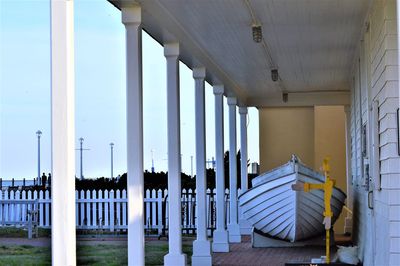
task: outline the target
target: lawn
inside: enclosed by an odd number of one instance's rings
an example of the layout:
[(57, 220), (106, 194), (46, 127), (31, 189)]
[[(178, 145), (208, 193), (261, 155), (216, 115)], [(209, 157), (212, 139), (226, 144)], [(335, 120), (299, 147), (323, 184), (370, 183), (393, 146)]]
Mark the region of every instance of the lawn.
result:
[[(77, 243), (77, 265), (127, 265), (127, 247), (125, 241), (114, 241), (110, 242), (104, 241), (82, 241)], [(18, 266), (25, 265), (51, 265), (51, 251), (50, 247), (36, 247), (28, 245), (0, 245), (0, 265), (14, 265)], [(163, 265), (163, 257), (168, 251), (168, 242), (165, 240), (156, 241), (155, 239), (150, 241), (146, 241), (145, 252), (145, 261), (146, 265)], [(183, 250), (187, 255), (188, 263), (190, 263), (192, 252), (192, 239), (190, 238), (183, 241)]]
[(51, 257), (50, 248), (46, 247), (36, 247), (28, 245), (0, 245), (0, 265), (20, 266), (21, 265), (51, 265)]
[[(4, 228), (0, 228), (0, 238), (9, 237), (15, 238), (18, 237), (23, 238), (27, 238), (28, 234), (27, 230), (25, 229), (18, 228), (14, 227), (6, 227)], [(38, 231), (39, 236), (42, 237), (50, 237), (51, 230), (49, 229), (45, 229), (39, 228)]]

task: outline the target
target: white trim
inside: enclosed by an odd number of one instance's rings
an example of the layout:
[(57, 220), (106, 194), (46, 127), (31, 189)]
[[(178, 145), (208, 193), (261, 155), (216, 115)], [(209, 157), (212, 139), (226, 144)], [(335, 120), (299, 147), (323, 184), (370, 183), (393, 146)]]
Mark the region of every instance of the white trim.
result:
[(372, 127), (371, 125), (372, 132), (371, 141), (372, 154), (371, 155), (371, 165), (372, 169), (371, 170), (374, 183), (374, 187), (377, 191), (381, 189), (380, 167), (379, 144), (379, 105), (378, 101), (373, 101), (372, 103), (371, 118)]

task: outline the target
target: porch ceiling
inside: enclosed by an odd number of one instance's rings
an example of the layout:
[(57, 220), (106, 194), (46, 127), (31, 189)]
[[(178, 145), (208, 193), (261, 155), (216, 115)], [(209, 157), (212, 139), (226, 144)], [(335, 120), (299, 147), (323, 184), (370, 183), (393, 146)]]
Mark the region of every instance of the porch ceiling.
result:
[[(160, 43), (179, 41), (181, 45), (181, 60), (190, 67), (203, 66), (207, 67), (207, 80), (212, 84), (224, 84), (229, 96), (235, 95), (241, 104), (260, 107), (265, 106), (323, 104), (347, 104), (351, 67), (354, 58), (355, 50), (360, 39), (364, 20), (370, 4), (370, 0), (251, 0), (247, 1), (237, 0), (170, 0), (166, 1), (152, 0), (138, 1), (142, 7), (143, 28)], [(263, 36), (267, 49), (262, 44), (253, 42), (251, 26), (255, 18), (262, 26)], [(281, 82), (273, 82), (269, 71), (275, 66), (278, 68)], [(119, 8), (136, 2), (128, 0), (109, 1)], [(289, 100), (286, 104), (282, 102), (282, 91), (289, 92)], [(272, 58), (272, 63), (269, 58), (267, 50)]]

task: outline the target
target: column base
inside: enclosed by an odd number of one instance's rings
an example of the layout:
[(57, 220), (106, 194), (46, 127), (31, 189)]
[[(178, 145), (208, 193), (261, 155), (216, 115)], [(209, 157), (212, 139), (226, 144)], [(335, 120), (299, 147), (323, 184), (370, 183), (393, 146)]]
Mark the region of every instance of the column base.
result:
[(239, 224), (235, 223), (233, 224), (228, 224), (229, 242), (230, 243), (240, 243), (241, 241), (241, 237)]
[(215, 252), (229, 252), (228, 233), (226, 230), (216, 230), (214, 233), (213, 241), (212, 246), (212, 251)]
[(251, 235), (253, 226), (245, 219), (240, 219), (239, 222), (240, 230), (240, 234), (243, 235)]
[(206, 240), (195, 240), (193, 243), (193, 248), (192, 265), (195, 266), (211, 266), (212, 264), (211, 250), (211, 246), (210, 241)]
[(212, 257), (210, 256), (192, 256), (192, 266), (211, 266), (212, 264)]
[(186, 266), (187, 262), (186, 258), (186, 254), (180, 253), (182, 254), (174, 254), (168, 253), (168, 254), (164, 256), (164, 265), (167, 266)]
[(344, 232), (347, 233), (351, 234), (352, 232), (352, 217), (346, 217), (345, 220)]

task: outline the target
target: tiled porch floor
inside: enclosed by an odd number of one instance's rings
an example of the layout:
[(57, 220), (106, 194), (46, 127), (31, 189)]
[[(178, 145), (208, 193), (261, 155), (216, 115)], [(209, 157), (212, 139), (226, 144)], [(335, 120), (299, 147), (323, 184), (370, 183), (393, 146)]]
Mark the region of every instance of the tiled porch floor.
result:
[[(304, 247), (282, 248), (251, 248), (251, 241), (249, 237), (244, 237), (241, 243), (230, 245), (231, 252), (227, 253), (213, 253), (213, 265), (221, 265), (225, 266), (232, 265), (251, 265), (276, 266), (285, 265), (286, 262), (294, 261), (299, 262), (310, 262), (312, 258), (318, 258), (323, 255), (325, 255), (325, 247)], [(335, 249), (330, 252), (335, 255)]]

